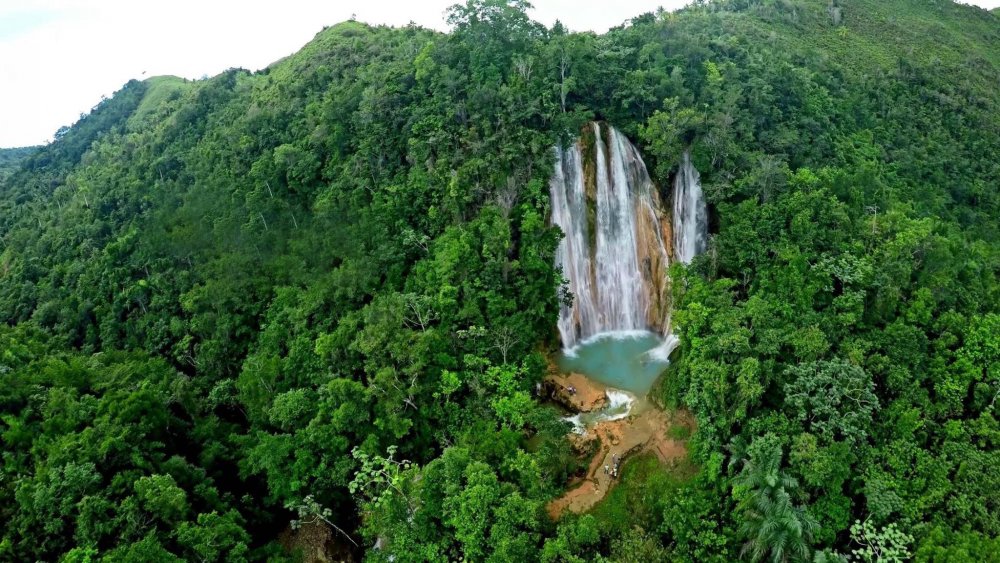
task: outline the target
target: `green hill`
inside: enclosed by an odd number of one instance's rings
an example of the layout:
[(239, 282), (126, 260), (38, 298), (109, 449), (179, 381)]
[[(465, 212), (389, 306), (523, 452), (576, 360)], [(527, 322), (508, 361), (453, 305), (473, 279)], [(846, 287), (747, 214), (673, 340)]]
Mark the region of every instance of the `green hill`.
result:
[[(521, 1), (473, 0), (450, 11), (451, 33), (346, 22), (324, 29), (300, 51), (255, 74), (238, 68), (199, 82), (163, 76), (129, 83), (71, 127), (0, 175), (0, 560), (285, 560), (288, 546), (319, 542), (330, 557), (374, 560), (623, 561), (840, 560), (873, 552), (923, 560), (986, 561), (1000, 551), (1000, 427), (997, 422), (1000, 369), (1000, 18), (985, 10), (941, 0), (715, 0), (672, 13), (643, 14), (603, 35), (546, 28), (528, 18)], [(547, 225), (552, 148), (595, 118), (613, 123), (637, 143), (659, 186), (669, 186), (681, 152), (689, 146), (710, 204), (712, 238), (707, 252), (688, 267), (673, 267), (674, 323), (683, 342), (654, 398), (691, 411), (698, 422), (691, 453), (699, 474), (685, 481), (644, 461), (623, 493), (631, 505), (551, 523), (543, 508), (580, 468), (556, 412), (534, 396), (546, 368), (544, 352), (556, 349), (560, 278), (552, 259), (561, 234)]]

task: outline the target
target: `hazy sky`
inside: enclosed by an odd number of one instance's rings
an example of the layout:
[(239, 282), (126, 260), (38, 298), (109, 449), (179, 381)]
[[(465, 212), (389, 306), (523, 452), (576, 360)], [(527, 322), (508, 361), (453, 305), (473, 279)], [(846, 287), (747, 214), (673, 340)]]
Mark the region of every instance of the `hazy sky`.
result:
[[(445, 30), (444, 13), (454, 0), (0, 0), (0, 148), (45, 143), (61, 125), (68, 125), (130, 79), (169, 74), (192, 78), (216, 74), (232, 66), (256, 70), (299, 49), (324, 27), (354, 17), (365, 22), (404, 25), (412, 21), (424, 26)], [(533, 18), (549, 25), (558, 18), (571, 29), (603, 31), (630, 18), (661, 6), (671, 11), (684, 5), (688, 0), (534, 0)], [(974, 0), (979, 5), (996, 8), (1000, 0)]]

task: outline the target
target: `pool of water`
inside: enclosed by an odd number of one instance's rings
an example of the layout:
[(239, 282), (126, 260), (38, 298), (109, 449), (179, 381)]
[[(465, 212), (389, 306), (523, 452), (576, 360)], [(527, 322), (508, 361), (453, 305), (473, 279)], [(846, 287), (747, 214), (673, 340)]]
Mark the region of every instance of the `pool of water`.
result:
[(580, 373), (607, 386), (628, 391), (638, 396), (647, 394), (656, 379), (668, 364), (669, 353), (676, 345), (676, 338), (671, 335), (664, 339), (661, 335), (644, 331), (628, 331), (599, 334), (586, 340), (570, 350), (564, 350), (556, 360), (561, 371)]

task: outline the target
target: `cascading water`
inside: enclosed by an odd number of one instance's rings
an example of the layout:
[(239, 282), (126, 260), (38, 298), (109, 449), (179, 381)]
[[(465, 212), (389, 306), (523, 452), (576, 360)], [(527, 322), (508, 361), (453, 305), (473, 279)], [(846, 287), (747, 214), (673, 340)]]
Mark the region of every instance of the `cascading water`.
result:
[(588, 148), (579, 143), (558, 152), (556, 171), (550, 183), (553, 222), (563, 230), (565, 237), (558, 248), (556, 261), (569, 283), (569, 289), (574, 297), (573, 304), (562, 308), (558, 325), (564, 346), (568, 349), (589, 338), (608, 332), (663, 330), (667, 322), (666, 296), (668, 255), (664, 222), (658, 195), (637, 149), (615, 128), (604, 130), (596, 122), (592, 126), (594, 141)]
[(562, 307), (558, 325), (564, 349), (560, 364), (565, 371), (579, 371), (610, 386), (644, 395), (680, 341), (671, 331), (668, 295), (668, 269), (671, 246), (676, 259), (687, 263), (707, 246), (707, 212), (697, 172), (685, 152), (674, 186), (673, 229), (663, 210), (658, 192), (637, 149), (616, 129), (592, 123), (579, 142), (557, 151), (556, 171), (550, 182), (553, 222), (566, 234), (557, 249), (556, 264), (561, 269), (573, 296), (572, 305)]
[(629, 415), (632, 407), (636, 400), (633, 396), (627, 393), (611, 389), (609, 389), (606, 394), (608, 400), (606, 406), (597, 411), (585, 413), (578, 413), (564, 419), (572, 424), (575, 433), (582, 434), (587, 426), (600, 421), (610, 421), (622, 419)]
[(707, 244), (707, 226), (708, 220), (707, 207), (701, 187), (699, 173), (692, 164), (689, 153), (685, 152), (674, 183), (674, 191), (673, 226), (675, 259), (685, 264), (689, 264), (695, 256), (705, 251)]

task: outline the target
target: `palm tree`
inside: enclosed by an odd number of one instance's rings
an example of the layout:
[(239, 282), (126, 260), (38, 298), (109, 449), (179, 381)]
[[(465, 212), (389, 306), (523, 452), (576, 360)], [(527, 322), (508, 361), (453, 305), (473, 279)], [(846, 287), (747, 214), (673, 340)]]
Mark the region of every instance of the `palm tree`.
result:
[(744, 496), (739, 503), (742, 519), (739, 532), (748, 539), (740, 553), (755, 562), (766, 559), (775, 563), (808, 560), (810, 553), (810, 543), (818, 525), (807, 511), (793, 504), (791, 493), (797, 489), (797, 481), (782, 471), (780, 467), (782, 454), (780, 445), (766, 437), (754, 441), (749, 450), (749, 459), (744, 459), (741, 471), (734, 481), (735, 486), (743, 490)]

